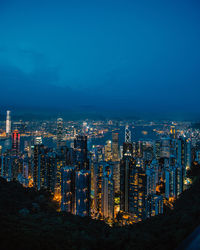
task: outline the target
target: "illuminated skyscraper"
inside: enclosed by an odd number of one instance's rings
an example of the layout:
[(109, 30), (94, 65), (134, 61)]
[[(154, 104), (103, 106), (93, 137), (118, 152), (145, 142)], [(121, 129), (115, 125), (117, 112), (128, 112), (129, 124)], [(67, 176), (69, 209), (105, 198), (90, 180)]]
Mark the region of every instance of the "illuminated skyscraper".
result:
[(20, 135), (18, 130), (14, 130), (12, 134), (12, 149), (13, 155), (18, 155), (20, 151)]
[(89, 168), (88, 152), (87, 147), (87, 136), (79, 135), (74, 139), (74, 147), (75, 159), (75, 163), (77, 170), (88, 170)]
[(104, 161), (105, 157), (104, 158), (105, 154), (105, 151), (103, 145), (97, 145), (93, 147), (92, 152), (93, 150), (94, 159), (96, 162), (100, 162)]
[(187, 161), (187, 157), (188, 155), (189, 157), (190, 153), (187, 155), (187, 151), (189, 150), (189, 145), (188, 147), (187, 139), (184, 137), (182, 137), (177, 140), (177, 162), (183, 167), (183, 171), (184, 175), (183, 178), (186, 178), (186, 173), (187, 163), (189, 163), (189, 161)]
[(130, 126), (126, 125), (125, 130), (125, 142), (127, 143), (131, 143), (131, 130), (130, 132), (129, 127)]
[(144, 157), (143, 156), (144, 146), (143, 145), (143, 141), (138, 141), (136, 144), (136, 156), (140, 158)]
[(23, 160), (23, 172), (22, 173), (24, 178), (27, 179), (28, 179), (29, 175), (29, 162), (28, 157), (25, 157)]
[(191, 151), (192, 153), (191, 144), (191, 140), (189, 139), (187, 139), (187, 155), (186, 166), (186, 170), (189, 170), (191, 167), (192, 158), (192, 154)]
[(147, 217), (150, 217), (158, 215), (163, 213), (163, 196), (161, 195), (157, 195), (153, 194), (155, 195), (149, 195), (147, 199), (147, 206), (148, 208)]
[[(56, 196), (60, 196), (61, 194), (61, 178), (62, 168), (68, 163), (66, 162), (70, 162), (70, 160), (68, 161), (66, 155), (66, 147), (60, 147), (59, 152), (59, 154), (57, 154), (56, 161), (55, 179), (55, 194)], [(67, 166), (71, 166), (69, 165), (67, 165)]]
[(106, 140), (105, 151), (105, 161), (110, 161), (112, 158), (112, 143), (109, 139), (107, 142)]
[(170, 127), (170, 136), (172, 139), (176, 139), (177, 134), (176, 129), (176, 127), (174, 125)]
[(175, 157), (171, 156), (169, 162), (169, 164), (165, 165), (165, 196), (167, 199), (172, 198), (177, 198), (183, 191), (183, 186), (184, 174), (182, 165), (179, 163), (177, 163)]
[(124, 156), (121, 161), (120, 168), (120, 191), (121, 195), (120, 200), (120, 209), (124, 212), (129, 213), (135, 216), (139, 222), (140, 221), (146, 219), (148, 216), (149, 211), (148, 208), (148, 197), (155, 194), (156, 190), (156, 177), (154, 169), (148, 166), (146, 171), (145, 168), (144, 161), (138, 157), (137, 162), (132, 156)]
[(39, 145), (42, 144), (42, 137), (40, 136), (38, 136), (34, 138), (34, 143), (35, 145)]
[(51, 152), (50, 151), (46, 157), (46, 162), (45, 179), (45, 188), (49, 191), (53, 193), (55, 188), (56, 180), (56, 157), (55, 153)]
[(133, 147), (132, 143), (126, 142), (124, 142), (123, 145), (123, 158), (125, 156), (129, 156), (133, 157)]
[(86, 134), (88, 131), (88, 126), (87, 122), (84, 121), (83, 124), (82, 128), (83, 134)]
[(133, 195), (134, 173), (135, 165), (136, 163), (134, 158), (130, 156), (124, 156), (122, 160), (120, 162), (120, 203), (120, 209), (125, 212), (132, 213), (134, 212)]
[(155, 173), (155, 178), (156, 184), (158, 184), (160, 179), (161, 173), (161, 167), (158, 162), (158, 161), (154, 159), (151, 163), (150, 166), (150, 167)]
[(102, 209), (102, 191), (103, 173), (105, 168), (107, 164), (106, 162), (98, 162), (94, 164), (94, 174), (95, 178), (94, 187), (94, 202), (95, 210), (99, 217), (101, 217)]
[(70, 213), (75, 214), (75, 167), (69, 166), (65, 166), (67, 167), (63, 167), (61, 171), (61, 211), (69, 212)]
[(155, 194), (156, 192), (156, 173), (154, 169), (153, 170), (152, 166), (147, 166), (146, 169), (146, 189), (147, 195), (151, 194)]
[(118, 133), (112, 133), (112, 161), (118, 161), (119, 159), (119, 137), (118, 139), (119, 135)]
[(115, 193), (119, 193), (120, 191), (120, 163), (119, 161), (113, 162), (114, 161), (110, 162), (109, 161), (109, 165), (111, 169), (113, 177), (114, 183), (114, 189)]
[(59, 148), (64, 145), (63, 138), (63, 120), (62, 118), (58, 118), (57, 121), (57, 149), (61, 149)]
[(40, 164), (45, 161), (41, 160), (45, 158), (43, 157), (41, 157), (41, 155), (44, 149), (44, 145), (40, 144), (42, 145), (35, 145), (34, 147), (33, 170), (33, 182), (34, 186), (36, 189), (40, 189), (41, 180), (40, 179), (42, 175), (44, 166)]
[(114, 218), (114, 182), (112, 174), (108, 167), (107, 167), (108, 169), (104, 171), (103, 179), (102, 184), (102, 211), (101, 211), (104, 218), (113, 220), (112, 219)]
[(8, 137), (11, 133), (11, 111), (7, 111), (6, 124), (6, 133)]
[(154, 155), (157, 161), (158, 160), (160, 159), (161, 147), (161, 141), (160, 140), (156, 140), (154, 144)]
[(140, 168), (137, 167), (137, 168), (134, 174), (134, 182), (133, 189), (134, 209), (137, 216), (139, 220), (143, 220), (146, 219), (148, 211), (147, 206), (147, 176), (144, 170)]
[(12, 174), (12, 156), (9, 155), (11, 154), (4, 153), (3, 155), (2, 153), (1, 160), (1, 177), (7, 178), (7, 179), (11, 180)]
[(171, 148), (171, 138), (161, 138), (161, 142), (160, 157), (163, 158), (170, 158), (171, 150), (170, 152)]
[(39, 189), (44, 188), (48, 189), (49, 191), (53, 191), (54, 189), (54, 184), (52, 184), (55, 180), (55, 175), (56, 163), (55, 156), (53, 157), (54, 154), (50, 152), (50, 149), (41, 144), (38, 144), (34, 146), (34, 151), (33, 170), (33, 180), (35, 188)]
[(76, 172), (75, 188), (76, 204), (76, 215), (82, 216), (90, 216), (90, 201), (91, 183), (91, 175), (90, 171), (84, 170), (83, 170)]

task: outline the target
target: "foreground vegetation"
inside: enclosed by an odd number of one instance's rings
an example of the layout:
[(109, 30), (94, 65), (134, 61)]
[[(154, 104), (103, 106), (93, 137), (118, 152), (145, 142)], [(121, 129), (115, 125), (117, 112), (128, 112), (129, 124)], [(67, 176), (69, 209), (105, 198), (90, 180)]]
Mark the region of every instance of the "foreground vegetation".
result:
[(184, 192), (176, 202), (174, 210), (167, 211), (165, 215), (161, 215), (132, 226), (111, 228), (103, 222), (91, 220), (90, 218), (82, 218), (68, 214), (56, 212), (57, 205), (52, 200), (52, 196), (43, 191), (37, 192), (32, 189), (26, 189), (16, 182), (7, 183), (4, 179), (0, 179), (0, 249), (30, 249), (28, 250), (37, 249), (56, 249), (60, 250), (65, 249), (116, 249), (175, 249), (200, 223), (200, 168), (197, 164), (189, 174), (195, 178), (195, 182), (190, 189)]

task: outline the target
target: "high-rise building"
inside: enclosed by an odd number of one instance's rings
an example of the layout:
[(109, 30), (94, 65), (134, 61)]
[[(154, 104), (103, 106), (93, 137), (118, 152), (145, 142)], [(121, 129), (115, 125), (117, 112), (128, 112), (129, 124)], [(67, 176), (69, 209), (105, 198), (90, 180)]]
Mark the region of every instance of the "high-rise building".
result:
[(120, 162), (118, 161), (111, 161), (113, 162), (109, 162), (110, 170), (111, 168), (112, 175), (114, 182), (114, 189), (115, 193), (119, 193), (120, 191)]
[(177, 196), (177, 189), (176, 191), (177, 186), (176, 175), (176, 171), (175, 167), (169, 166), (165, 168), (165, 196), (167, 199), (172, 198), (176, 198)]
[(33, 164), (33, 182), (34, 186), (36, 189), (40, 189), (40, 186), (41, 182), (40, 177), (41, 179), (44, 172), (44, 153), (42, 157), (41, 156), (41, 155), (44, 149), (44, 145), (40, 144), (42, 145), (35, 145), (34, 147)]
[(191, 140), (189, 139), (187, 139), (187, 149), (186, 164), (186, 170), (189, 170), (191, 168), (192, 158), (192, 151)]
[(6, 122), (6, 133), (8, 137), (11, 133), (11, 111), (7, 111)]
[(109, 140), (106, 141), (105, 150), (105, 161), (110, 161), (112, 158), (112, 142)]
[(125, 142), (127, 143), (131, 143), (131, 132), (128, 125), (126, 125), (125, 128)]
[(101, 217), (102, 215), (102, 190), (103, 174), (104, 170), (107, 165), (107, 163), (105, 162), (96, 162), (94, 165), (94, 174), (95, 178), (94, 185), (94, 207), (97, 214), (97, 216)]
[(30, 172), (29, 167), (29, 161), (28, 157), (25, 157), (23, 160), (23, 172), (22, 173), (24, 178), (27, 179), (29, 178), (29, 170)]
[(171, 152), (171, 138), (161, 138), (161, 144), (160, 157), (163, 158), (170, 158)]
[(11, 165), (11, 178), (17, 179), (18, 177), (18, 175), (22, 175), (23, 169), (23, 162), (22, 158), (16, 156), (12, 156)]
[(56, 196), (60, 196), (61, 194), (61, 177), (62, 169), (65, 165), (66, 167), (66, 161), (65, 154), (62, 154), (62, 147), (61, 147), (59, 152), (61, 153), (57, 155), (56, 159), (56, 163), (55, 178), (55, 194)]
[(134, 174), (135, 166), (136, 162), (134, 158), (130, 156), (124, 156), (122, 160), (120, 162), (120, 209), (125, 212), (131, 213), (134, 212), (133, 203), (133, 194)]
[(123, 157), (128, 156), (134, 157), (133, 156), (133, 147), (132, 143), (126, 142), (124, 142), (123, 145)]
[(57, 121), (57, 148), (59, 151), (60, 147), (64, 145), (63, 138), (63, 120), (62, 118), (58, 118)]
[(18, 155), (20, 151), (20, 135), (18, 130), (14, 130), (12, 134), (12, 149), (13, 155)]
[(91, 175), (91, 197), (94, 198), (95, 181), (95, 171), (94, 166), (95, 162), (93, 158), (93, 157), (92, 153), (89, 158), (89, 163)]
[(48, 148), (41, 144), (39, 144), (34, 146), (34, 151), (33, 170), (33, 183), (36, 189), (40, 189), (44, 188), (52, 192), (54, 191), (55, 174), (56, 164), (55, 154), (51, 153), (49, 148)]
[(119, 159), (119, 134), (117, 133), (112, 133), (112, 161), (118, 161)]
[(56, 181), (56, 164), (57, 160), (56, 162), (56, 157), (55, 153), (51, 152), (49, 152), (46, 157), (46, 163), (45, 180), (45, 188), (52, 193), (54, 193)]
[(149, 167), (145, 170), (145, 166), (144, 162), (140, 157), (136, 160), (130, 156), (126, 156), (121, 160), (120, 169), (120, 195), (121, 193), (120, 202), (120, 208), (123, 212), (131, 214), (135, 217), (137, 221), (145, 220), (148, 216), (149, 211), (148, 210), (148, 196), (155, 194), (156, 190), (156, 177), (155, 172), (153, 168)]
[(158, 215), (163, 213), (163, 197), (162, 195), (158, 195), (154, 194), (155, 195), (149, 195), (147, 199), (147, 206), (148, 208), (147, 217), (150, 217)]
[(132, 204), (132, 209), (133, 209), (132, 213), (134, 213), (137, 217), (139, 221), (146, 219), (148, 211), (147, 206), (147, 175), (146, 173), (141, 166), (140, 163), (137, 163), (136, 167), (134, 170), (132, 175), (133, 185), (131, 185), (131, 192), (133, 195), (132, 200), (131, 198)]
[(160, 140), (156, 140), (154, 144), (154, 155), (157, 161), (158, 160), (160, 159), (161, 147), (161, 141)]
[(1, 160), (1, 177), (3, 177), (9, 180), (13, 179), (12, 178), (12, 165), (13, 157), (8, 153), (4, 153), (3, 155), (2, 153)]
[(86, 134), (88, 131), (88, 125), (86, 121), (83, 122), (82, 130), (83, 134)]
[(189, 147), (187, 144), (187, 139), (183, 137), (180, 137), (177, 141), (177, 161), (181, 166), (182, 164), (184, 176), (183, 178), (187, 177), (186, 176), (186, 171), (188, 160), (187, 162), (187, 157), (188, 155), (189, 157), (190, 153), (187, 155), (187, 149), (188, 151)]
[(151, 194), (155, 194), (156, 192), (156, 183), (157, 185), (156, 178), (156, 173), (154, 169), (153, 170), (152, 166), (147, 166), (146, 169), (146, 185), (147, 191), (146, 189), (147, 195)]
[(45, 182), (46, 166), (46, 153), (44, 149), (43, 149), (41, 153), (39, 154), (39, 158), (38, 173), (38, 189), (45, 188)]
[(92, 150), (93, 154), (94, 161), (99, 162), (101, 162), (105, 160), (105, 151), (103, 146), (101, 145), (97, 145), (95, 146), (94, 146)]
[(107, 166), (108, 170), (107, 168), (104, 172), (102, 184), (102, 207), (101, 209), (102, 215), (105, 219), (112, 220), (114, 219), (114, 196), (115, 198), (114, 191), (114, 182), (112, 174), (108, 167)]
[(161, 167), (159, 165), (158, 161), (155, 159), (151, 162), (150, 167), (154, 172), (155, 174), (155, 178), (156, 186), (158, 184), (161, 177)]
[(42, 137), (40, 136), (36, 136), (34, 139), (34, 143), (35, 145), (39, 145), (42, 144)]
[(143, 156), (144, 149), (143, 145), (143, 141), (138, 141), (136, 144), (136, 155), (138, 158), (142, 158)]
[(76, 215), (82, 216), (90, 216), (90, 202), (91, 184), (91, 175), (90, 171), (85, 170), (81, 170), (81, 171), (76, 172), (75, 186), (76, 202)]
[(79, 135), (74, 139), (74, 145), (75, 161), (75, 165), (78, 171), (79, 170), (89, 170), (88, 149), (87, 151), (87, 136)]
[(176, 199), (183, 191), (183, 187), (184, 173), (182, 165), (178, 162), (177, 163), (175, 157), (171, 156), (168, 164), (165, 164), (165, 196), (168, 200), (170, 198), (174, 198)]
[(61, 171), (61, 211), (69, 212), (70, 213), (75, 214), (75, 167), (69, 166), (65, 166), (67, 167), (63, 167)]
[(176, 139), (177, 134), (176, 129), (176, 127), (174, 125), (170, 127), (170, 136), (172, 139)]

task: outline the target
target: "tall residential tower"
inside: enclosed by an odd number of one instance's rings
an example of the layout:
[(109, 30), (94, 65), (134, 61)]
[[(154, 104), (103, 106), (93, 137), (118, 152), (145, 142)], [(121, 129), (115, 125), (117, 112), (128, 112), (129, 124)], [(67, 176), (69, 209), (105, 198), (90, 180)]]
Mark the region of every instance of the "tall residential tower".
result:
[(7, 111), (6, 122), (6, 133), (8, 137), (11, 133), (11, 111)]

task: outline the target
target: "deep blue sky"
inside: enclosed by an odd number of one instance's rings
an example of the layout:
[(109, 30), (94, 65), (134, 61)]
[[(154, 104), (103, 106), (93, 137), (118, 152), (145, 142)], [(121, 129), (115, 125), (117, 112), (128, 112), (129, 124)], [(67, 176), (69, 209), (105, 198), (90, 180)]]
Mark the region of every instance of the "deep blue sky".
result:
[(200, 1), (154, 0), (95, 0), (91, 1), (83, 0), (0, 0), (0, 72), (1, 106), (26, 107), (49, 107), (73, 109), (73, 107), (85, 107), (85, 109), (120, 110), (142, 111), (171, 112), (200, 112), (199, 98), (200, 88), (200, 27)]

